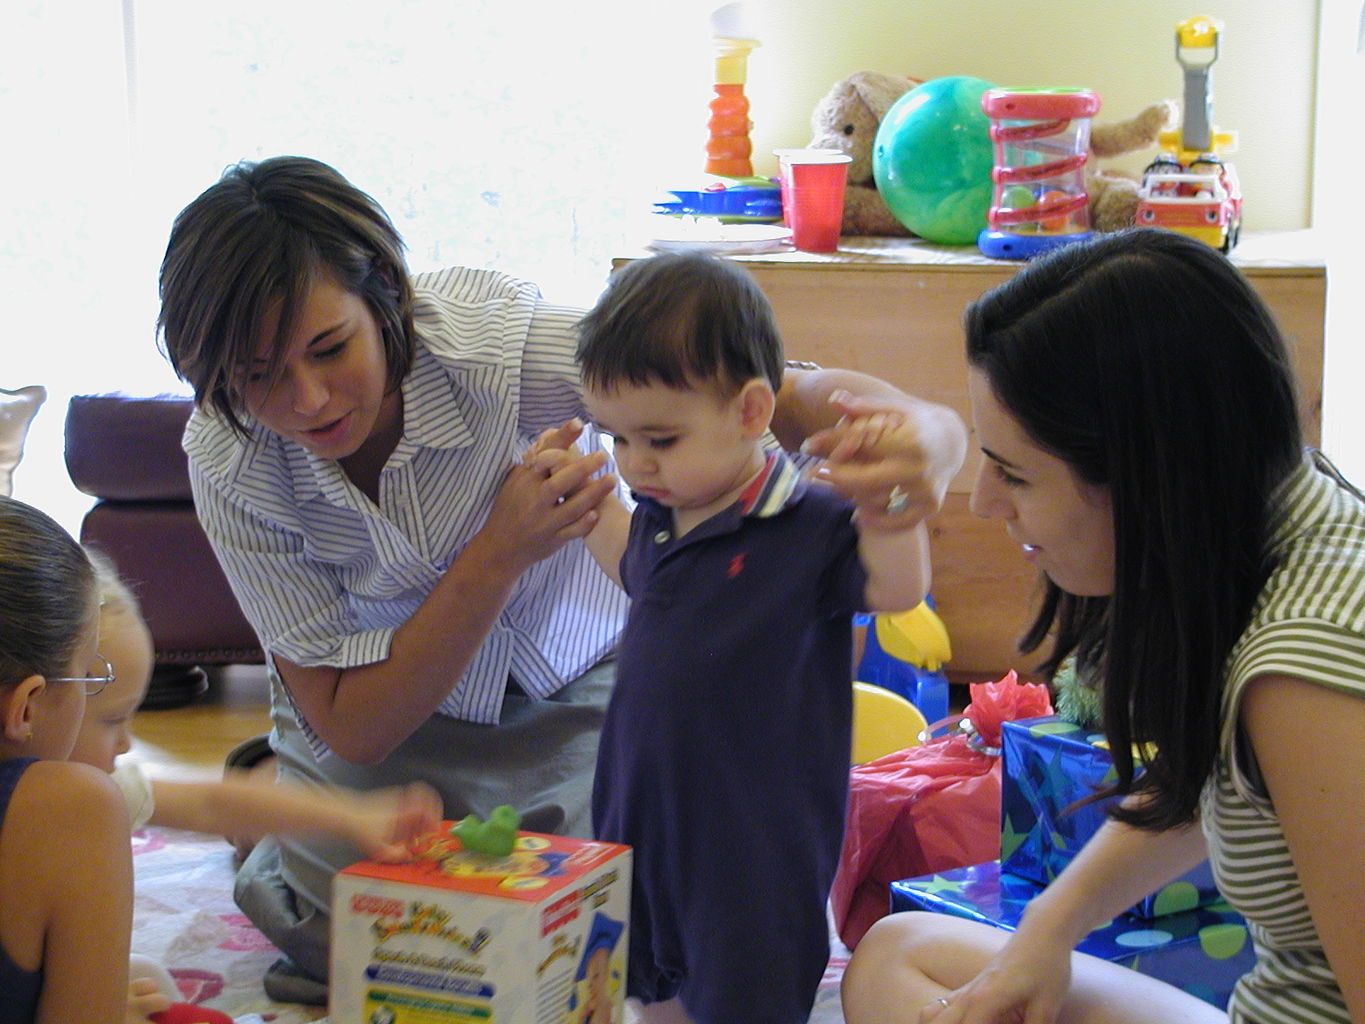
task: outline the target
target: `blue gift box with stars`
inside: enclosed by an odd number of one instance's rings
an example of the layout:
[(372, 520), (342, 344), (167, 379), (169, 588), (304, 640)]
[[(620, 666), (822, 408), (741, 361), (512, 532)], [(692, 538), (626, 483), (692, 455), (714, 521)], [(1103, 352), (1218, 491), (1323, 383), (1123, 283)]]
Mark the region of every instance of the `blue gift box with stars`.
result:
[[(1002, 723), (1001, 870), (1044, 885), (1060, 873), (1104, 822), (1110, 799), (1072, 806), (1115, 781), (1114, 765), (1103, 736), (1054, 716)], [(1139, 902), (1129, 913), (1148, 919), (1212, 904), (1221, 899), (1207, 862)]]
[[(1223, 1009), (1237, 980), (1254, 964), (1254, 951), (1242, 917), (1223, 902), (1149, 919), (1126, 914), (1093, 931), (1077, 945), (1078, 951), (1105, 959), (1167, 982)], [(946, 913), (1014, 932), (1028, 902), (1044, 888), (1039, 882), (1003, 871), (998, 861), (890, 883), (891, 912), (916, 910)]]

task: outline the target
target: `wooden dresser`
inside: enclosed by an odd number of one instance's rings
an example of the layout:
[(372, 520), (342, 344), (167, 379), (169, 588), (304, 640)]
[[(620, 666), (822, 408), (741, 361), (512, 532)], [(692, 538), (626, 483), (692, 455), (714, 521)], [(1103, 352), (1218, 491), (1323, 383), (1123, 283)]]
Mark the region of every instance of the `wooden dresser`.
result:
[[(914, 239), (844, 237), (836, 254), (792, 252), (734, 257), (746, 265), (771, 300), (789, 357), (866, 372), (922, 397), (953, 407), (970, 424), (960, 319), (967, 302), (1016, 272), (1020, 264), (985, 258), (973, 247), (949, 247)], [(1018, 654), (1014, 641), (1030, 621), (1038, 579), (998, 522), (976, 519), (966, 506), (980, 458), (972, 444), (963, 470), (954, 480), (943, 509), (931, 523), (935, 602), (948, 630), (954, 654), (947, 670), (955, 682), (995, 679), (1011, 667), (1025, 672), (1033, 661)], [(1298, 378), (1307, 438), (1315, 444), (1320, 438), (1326, 272), (1310, 232), (1245, 232), (1232, 256), (1271, 308), (1287, 338)]]

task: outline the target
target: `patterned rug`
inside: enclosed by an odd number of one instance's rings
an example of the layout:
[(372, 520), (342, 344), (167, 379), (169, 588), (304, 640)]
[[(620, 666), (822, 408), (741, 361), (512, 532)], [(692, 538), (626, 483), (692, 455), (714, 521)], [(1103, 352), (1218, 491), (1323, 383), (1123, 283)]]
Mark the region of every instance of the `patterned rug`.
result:
[(210, 1007), (233, 1016), (240, 1024), (292, 1024), (325, 1019), (322, 1008), (271, 1002), (262, 988), (262, 977), (280, 954), (237, 908), (231, 895), (234, 872), (233, 851), (223, 838), (149, 826), (133, 834), (135, 889), (132, 951), (155, 959), (167, 968), (180, 990), (182, 1001)]
[[(262, 988), (262, 977), (279, 953), (236, 907), (231, 896), (234, 867), (232, 849), (222, 838), (150, 826), (134, 833), (135, 902), (132, 950), (163, 963), (179, 987), (183, 1001), (213, 1008), (232, 1016), (240, 1024), (296, 1024), (328, 1020), (321, 1008), (271, 1002)], [(844, 1024), (837, 991), (849, 953), (832, 933), (832, 955), (809, 1024)]]

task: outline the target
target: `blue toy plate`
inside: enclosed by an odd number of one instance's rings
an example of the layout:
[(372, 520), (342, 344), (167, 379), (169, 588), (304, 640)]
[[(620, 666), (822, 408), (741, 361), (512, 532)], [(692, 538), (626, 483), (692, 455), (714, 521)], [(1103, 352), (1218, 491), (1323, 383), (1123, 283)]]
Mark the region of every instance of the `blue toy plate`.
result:
[(730, 184), (718, 182), (702, 189), (690, 190), (668, 190), (666, 194), (672, 198), (655, 201), (653, 212), (666, 215), (715, 217), (723, 223), (772, 223), (782, 220), (780, 191), (777, 184), (767, 179), (741, 179), (742, 183)]

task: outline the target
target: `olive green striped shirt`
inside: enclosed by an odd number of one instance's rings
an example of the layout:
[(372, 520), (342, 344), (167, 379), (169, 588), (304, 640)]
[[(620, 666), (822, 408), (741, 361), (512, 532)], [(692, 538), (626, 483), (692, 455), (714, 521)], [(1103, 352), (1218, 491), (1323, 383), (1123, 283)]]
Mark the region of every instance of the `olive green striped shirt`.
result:
[[(1317, 935), (1278, 817), (1238, 724), (1239, 703), (1249, 680), (1268, 674), (1288, 675), (1365, 698), (1365, 498), (1342, 480), (1324, 457), (1312, 452), (1284, 485), (1274, 543), (1278, 563), (1255, 605), (1251, 621), (1228, 657), (1223, 705), (1220, 761), (1204, 793), (1201, 817), (1217, 882), (1225, 898), (1245, 917), (1257, 952), (1256, 966), (1239, 981), (1228, 1008), (1230, 1021), (1263, 1024), (1350, 1022), (1346, 1007)], [(1365, 822), (1352, 824), (1360, 829), (1365, 840)]]

